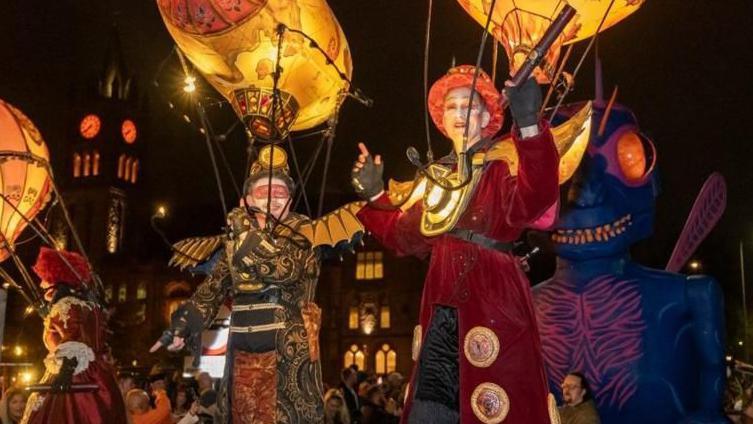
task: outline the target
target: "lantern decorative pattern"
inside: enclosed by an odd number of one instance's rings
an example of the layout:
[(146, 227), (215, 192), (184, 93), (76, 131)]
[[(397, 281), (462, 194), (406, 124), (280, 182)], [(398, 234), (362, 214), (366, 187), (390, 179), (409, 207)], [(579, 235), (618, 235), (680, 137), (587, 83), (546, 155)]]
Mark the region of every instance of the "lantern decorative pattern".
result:
[[(494, 6), (489, 31), (503, 46), (508, 57), (510, 65), (510, 75), (514, 74), (524, 61), (528, 54), (536, 45), (563, 7), (568, 4), (576, 9), (577, 14), (557, 38), (539, 67), (533, 71), (538, 83), (549, 83), (556, 70), (561, 45), (579, 41), (594, 35), (603, 19), (602, 31), (616, 24), (637, 10), (646, 0), (570, 0), (566, 2), (562, 0), (498, 0)], [(481, 25), (485, 24), (489, 15), (491, 4), (490, 0), (458, 0), (461, 6)]]
[[(349, 80), (352, 73), (352, 61), (345, 36), (325, 0), (157, 0), (158, 7), (168, 30), (180, 48), (211, 85), (225, 97), (253, 134), (264, 139), (285, 137), (290, 130), (304, 130), (323, 123), (336, 111), (341, 100), (340, 93), (349, 88), (345, 76)], [(274, 102), (276, 65), (280, 65), (277, 85), (280, 94)]]
[(6, 102), (0, 100), (0, 195), (0, 231), (2, 235), (0, 242), (0, 261), (7, 259), (10, 255), (8, 243), (12, 247), (13, 243), (26, 226), (27, 220), (32, 220), (50, 199), (51, 181), (48, 149), (40, 133), (34, 125), (22, 112)]

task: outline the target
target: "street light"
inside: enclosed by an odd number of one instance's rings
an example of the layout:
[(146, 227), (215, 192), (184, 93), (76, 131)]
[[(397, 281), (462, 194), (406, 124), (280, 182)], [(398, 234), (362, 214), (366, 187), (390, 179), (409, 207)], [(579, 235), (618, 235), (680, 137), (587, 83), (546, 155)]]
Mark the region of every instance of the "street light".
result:
[(192, 93), (196, 91), (196, 87), (195, 83), (196, 79), (194, 76), (190, 75), (186, 75), (184, 82), (185, 84), (183, 88), (183, 90), (187, 93)]
[(15, 346), (13, 351), (15, 356), (22, 356), (24, 352), (23, 347), (19, 345), (17, 345)]
[(693, 260), (689, 262), (689, 266), (692, 271), (697, 271), (701, 269), (701, 262), (697, 260)]
[(166, 217), (167, 211), (167, 209), (165, 205), (158, 205), (158, 207), (156, 208), (154, 216), (161, 219)]

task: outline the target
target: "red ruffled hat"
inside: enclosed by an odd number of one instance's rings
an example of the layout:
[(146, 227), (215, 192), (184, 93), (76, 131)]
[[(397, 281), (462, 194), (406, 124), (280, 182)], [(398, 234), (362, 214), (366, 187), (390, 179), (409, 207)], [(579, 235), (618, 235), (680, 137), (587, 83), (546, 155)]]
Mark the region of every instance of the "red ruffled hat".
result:
[[(471, 65), (460, 65), (450, 69), (447, 74), (433, 84), (428, 95), (428, 109), (434, 123), (443, 134), (447, 135), (442, 122), (444, 111), (444, 101), (447, 94), (451, 89), (462, 87), (468, 87), (472, 85), (475, 67)], [(497, 133), (502, 127), (504, 120), (504, 114), (500, 103), (501, 95), (494, 85), (491, 78), (481, 69), (476, 82), (475, 91), (480, 94), (490, 115), (489, 124), (482, 130), (481, 137), (490, 137)]]
[[(36, 263), (32, 268), (42, 281), (41, 285), (43, 289), (53, 287), (58, 284), (64, 284), (76, 288), (88, 283), (91, 279), (91, 273), (88, 263), (83, 256), (77, 253), (62, 250), (58, 251), (47, 247), (41, 247)], [(70, 268), (62, 258), (64, 257), (70, 265)]]

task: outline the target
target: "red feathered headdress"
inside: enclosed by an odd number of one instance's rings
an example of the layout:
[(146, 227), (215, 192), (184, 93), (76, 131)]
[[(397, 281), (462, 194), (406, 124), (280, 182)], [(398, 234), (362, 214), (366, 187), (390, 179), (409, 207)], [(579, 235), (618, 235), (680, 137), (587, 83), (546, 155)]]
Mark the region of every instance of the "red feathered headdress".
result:
[[(86, 260), (78, 253), (41, 247), (36, 263), (33, 267), (34, 271), (43, 282), (43, 288), (53, 287), (58, 284), (64, 284), (76, 288), (88, 283), (91, 279), (91, 275), (89, 266)], [(68, 264), (63, 259), (67, 260)]]
[[(448, 73), (433, 84), (428, 95), (428, 105), (430, 116), (439, 130), (445, 135), (447, 134), (442, 121), (444, 110), (445, 97), (450, 90), (459, 87), (468, 87), (472, 85), (475, 67), (471, 65), (460, 65), (450, 69)], [(497, 133), (503, 125), (504, 115), (500, 101), (501, 97), (490, 77), (481, 69), (476, 82), (475, 91), (479, 93), (490, 115), (490, 122), (482, 131), (482, 137), (490, 137)]]

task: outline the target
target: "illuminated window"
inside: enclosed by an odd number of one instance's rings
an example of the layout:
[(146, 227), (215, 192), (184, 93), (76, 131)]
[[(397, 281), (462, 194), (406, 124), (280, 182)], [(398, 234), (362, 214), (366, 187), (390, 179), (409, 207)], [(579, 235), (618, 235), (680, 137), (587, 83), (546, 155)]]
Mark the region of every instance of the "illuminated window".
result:
[(137, 288), (137, 293), (136, 297), (139, 301), (140, 300), (146, 299), (147, 295), (146, 282), (144, 281), (140, 281)]
[(118, 293), (118, 302), (121, 303), (126, 301), (127, 299), (127, 285), (124, 283), (119, 286)]
[(380, 328), (386, 329), (390, 328), (390, 307), (387, 305), (383, 305), (380, 309)]
[(377, 374), (387, 374), (396, 371), (397, 353), (387, 344), (383, 344), (381, 348), (375, 355), (375, 370)]
[(132, 158), (128, 157), (127, 157), (125, 161), (123, 178), (124, 180), (129, 181), (131, 178)]
[(96, 176), (99, 175), (100, 163), (100, 154), (96, 150), (93, 155), (92, 175)]
[(117, 176), (122, 179), (124, 174), (125, 159), (125, 155), (121, 154), (118, 161), (118, 167)]
[(105, 289), (105, 299), (108, 303), (112, 301), (113, 293), (113, 289), (112, 285), (107, 285)]
[(383, 254), (380, 250), (379, 252), (358, 252), (357, 256), (356, 279), (361, 280), (366, 280), (379, 279), (383, 278)]
[(108, 212), (108, 218), (106, 232), (106, 248), (109, 253), (116, 253), (120, 249), (124, 222), (123, 218), (125, 205), (122, 198), (112, 197)]
[(358, 329), (359, 325), (359, 318), (358, 307), (354, 306), (352, 306), (349, 310), (349, 318), (348, 322), (349, 322), (348, 328), (351, 329)]
[(359, 371), (365, 371), (365, 356), (362, 350), (359, 349), (357, 345), (353, 344), (350, 348), (344, 355), (344, 367), (346, 368), (351, 366), (355, 364), (358, 368)]
[(139, 168), (139, 160), (135, 159), (134, 160), (131, 167), (131, 175), (130, 179), (131, 183), (136, 183), (137, 179), (137, 176)]
[(83, 165), (83, 176), (87, 178), (90, 174), (91, 168), (91, 156), (88, 152), (84, 154)]
[(81, 173), (81, 157), (80, 155), (76, 153), (73, 157), (73, 176), (76, 177), (80, 177)]

